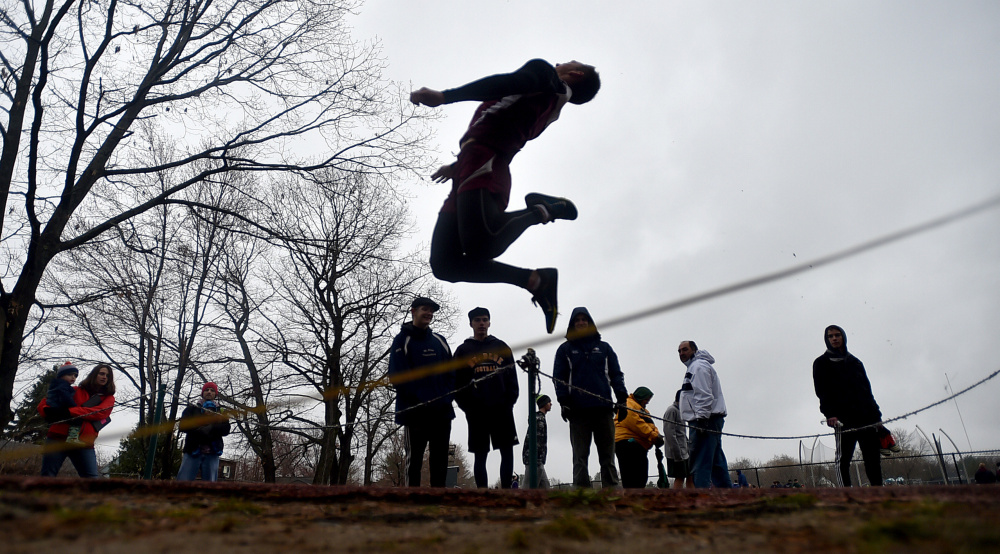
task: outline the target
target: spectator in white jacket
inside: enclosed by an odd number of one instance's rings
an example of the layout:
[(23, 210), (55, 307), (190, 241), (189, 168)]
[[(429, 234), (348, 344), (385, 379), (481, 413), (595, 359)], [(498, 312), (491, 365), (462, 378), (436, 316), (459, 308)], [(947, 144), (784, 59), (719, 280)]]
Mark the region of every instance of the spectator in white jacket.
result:
[(724, 420), (727, 412), (719, 378), (712, 364), (716, 361), (707, 351), (698, 349), (694, 341), (685, 341), (680, 343), (678, 350), (680, 359), (687, 368), (682, 387), (679, 402), (682, 419), (690, 424), (691, 462), (691, 470), (696, 488), (732, 488), (732, 481), (729, 475), (727, 462), (721, 443)]

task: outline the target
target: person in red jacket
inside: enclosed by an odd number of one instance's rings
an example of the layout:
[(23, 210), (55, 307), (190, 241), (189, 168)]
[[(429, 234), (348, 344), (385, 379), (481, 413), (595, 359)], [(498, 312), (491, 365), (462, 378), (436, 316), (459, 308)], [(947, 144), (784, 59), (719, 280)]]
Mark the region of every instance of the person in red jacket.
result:
[(436, 278), (450, 282), (507, 283), (523, 288), (532, 293), (532, 301), (543, 309), (548, 334), (553, 332), (557, 315), (557, 270), (553, 268), (526, 269), (498, 262), (497, 258), (532, 225), (549, 223), (558, 219), (573, 220), (577, 218), (577, 209), (570, 200), (531, 192), (525, 197), (526, 209), (507, 212), (511, 189), (510, 162), (527, 142), (537, 137), (558, 118), (565, 103), (582, 104), (591, 100), (600, 89), (600, 79), (594, 67), (575, 61), (554, 65), (540, 59), (533, 59), (512, 73), (489, 76), (456, 88), (440, 91), (424, 87), (411, 93), (411, 103), (432, 107), (463, 101), (481, 101), (461, 141), (457, 162), (442, 167), (430, 177), (437, 182), (452, 181), (452, 189), (439, 214), (431, 242), (430, 265)]
[[(110, 420), (110, 416), (115, 400), (114, 395), (116, 390), (111, 367), (103, 363), (95, 366), (84, 380), (74, 388), (74, 399), (76, 406), (68, 408), (50, 408), (44, 398), (38, 407), (38, 411), (50, 424), (46, 439), (45, 453), (43, 456), (41, 476), (56, 476), (68, 456), (80, 477), (89, 478), (99, 477), (94, 444), (99, 432)], [(84, 444), (76, 446), (65, 443), (71, 425), (80, 425), (79, 439)]]

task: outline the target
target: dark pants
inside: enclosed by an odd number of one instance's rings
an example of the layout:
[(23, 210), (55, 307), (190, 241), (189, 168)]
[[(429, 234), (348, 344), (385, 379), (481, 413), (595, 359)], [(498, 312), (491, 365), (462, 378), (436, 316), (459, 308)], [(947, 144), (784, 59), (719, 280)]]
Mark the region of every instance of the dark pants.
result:
[(584, 408), (574, 409), (569, 421), (573, 463), (573, 484), (578, 487), (590, 488), (592, 486), (589, 474), (589, 457), (591, 442), (596, 446), (602, 481), (602, 487), (619, 487), (619, 479), (615, 465), (614, 442), (614, 414), (610, 408)]
[(623, 488), (645, 488), (648, 480), (648, 450), (634, 440), (623, 440), (615, 443), (615, 454), (617, 458)]
[(406, 485), (412, 487), (419, 487), (421, 482), (421, 475), (424, 452), (429, 447), (429, 457), (428, 464), (430, 476), (430, 486), (435, 487), (444, 487), (446, 482), (451, 425), (451, 419), (432, 420), (404, 426), (404, 435), (407, 478)]
[[(508, 490), (511, 486), (513, 474), (513, 462), (514, 458), (513, 449), (513, 444), (508, 446), (498, 447), (501, 457), (499, 471), (501, 488)], [(488, 451), (484, 452), (474, 452), (474, 477), (478, 488), (489, 488), (487, 469), (487, 461)]]
[(457, 194), (457, 212), (440, 212), (431, 241), (430, 265), (436, 278), (451, 282), (508, 283), (525, 289), (532, 271), (494, 261), (529, 227), (543, 222), (539, 210), (532, 209), (504, 212), (490, 192), (482, 188)]
[(850, 468), (856, 445), (860, 447), (866, 473), (871, 486), (883, 486), (880, 452), (880, 434), (876, 428), (869, 428), (860, 431), (845, 430), (836, 433), (837, 440), (836, 455), (840, 470), (840, 486), (852, 486)]

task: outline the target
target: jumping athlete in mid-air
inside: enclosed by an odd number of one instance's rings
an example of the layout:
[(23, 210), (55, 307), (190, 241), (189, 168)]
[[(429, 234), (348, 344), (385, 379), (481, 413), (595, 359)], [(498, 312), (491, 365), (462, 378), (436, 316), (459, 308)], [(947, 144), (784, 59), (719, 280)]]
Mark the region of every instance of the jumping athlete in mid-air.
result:
[(431, 177), (436, 182), (452, 181), (452, 189), (439, 214), (431, 244), (430, 265), (436, 278), (452, 282), (509, 283), (532, 292), (532, 299), (544, 312), (547, 332), (552, 334), (557, 316), (557, 270), (553, 268), (523, 269), (495, 261), (529, 226), (561, 219), (576, 220), (578, 210), (570, 200), (531, 192), (525, 197), (526, 209), (507, 212), (511, 185), (509, 165), (514, 155), (529, 141), (539, 136), (548, 125), (557, 119), (566, 102), (582, 104), (592, 99), (600, 88), (600, 80), (594, 67), (575, 61), (554, 65), (535, 58), (513, 73), (489, 76), (457, 88), (441, 91), (422, 88), (411, 93), (411, 102), (433, 107), (460, 101), (480, 101), (468, 130), (462, 137), (457, 162), (439, 168)]

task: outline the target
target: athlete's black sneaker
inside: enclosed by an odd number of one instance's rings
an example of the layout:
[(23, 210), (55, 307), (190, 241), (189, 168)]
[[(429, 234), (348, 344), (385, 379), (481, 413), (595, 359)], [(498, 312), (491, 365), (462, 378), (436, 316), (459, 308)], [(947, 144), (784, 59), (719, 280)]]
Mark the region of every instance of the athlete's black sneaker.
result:
[(536, 205), (542, 205), (550, 216), (549, 222), (556, 219), (575, 220), (578, 215), (577, 209), (571, 201), (565, 198), (555, 197), (537, 193), (530, 193), (525, 196), (525, 203), (530, 208)]
[(558, 314), (557, 305), (557, 293), (558, 271), (554, 268), (545, 268), (537, 270), (540, 276), (540, 284), (532, 298), (532, 302), (541, 308), (545, 317), (546, 327), (547, 333), (551, 334), (553, 332)]

